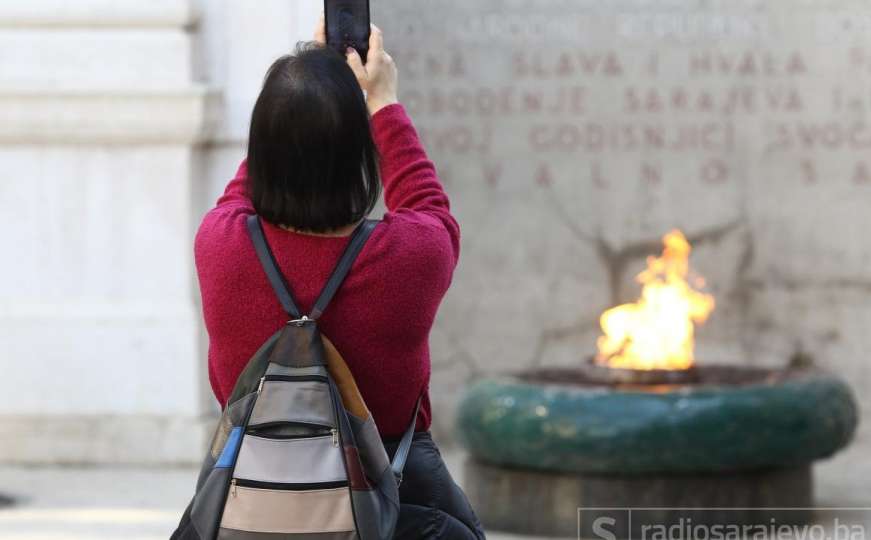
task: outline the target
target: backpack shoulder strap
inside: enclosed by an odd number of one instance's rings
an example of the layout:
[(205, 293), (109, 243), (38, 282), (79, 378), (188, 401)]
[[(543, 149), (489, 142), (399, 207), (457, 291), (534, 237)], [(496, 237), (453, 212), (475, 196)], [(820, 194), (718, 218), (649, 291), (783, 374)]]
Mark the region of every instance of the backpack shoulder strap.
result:
[(377, 220), (364, 219), (354, 230), (346, 248), (316, 301), (309, 317), (316, 320), (323, 312), (341, 285), (358, 255), (373, 231), (378, 222)]
[(282, 274), (276, 262), (273, 254), (266, 240), (260, 219), (258, 215), (250, 215), (247, 219), (247, 227), (258, 257), (271, 285), (283, 308), (293, 319), (299, 319), (301, 314), (292, 297), (289, 287)]
[(410, 423), (402, 436), (394, 454), (391, 466), (394, 475), (398, 485), (401, 484), (403, 471), (413, 440), (413, 436), (415, 429), (418, 415), (423, 395), (423, 390), (418, 397)]

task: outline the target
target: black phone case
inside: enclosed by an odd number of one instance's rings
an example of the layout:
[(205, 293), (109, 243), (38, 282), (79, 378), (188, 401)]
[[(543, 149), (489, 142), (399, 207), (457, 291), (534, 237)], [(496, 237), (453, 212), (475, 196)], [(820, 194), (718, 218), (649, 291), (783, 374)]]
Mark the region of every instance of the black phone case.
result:
[(370, 26), (369, 0), (324, 0), (324, 9), (327, 45), (335, 49), (344, 56), (347, 48), (351, 47), (355, 48), (365, 64), (369, 46)]

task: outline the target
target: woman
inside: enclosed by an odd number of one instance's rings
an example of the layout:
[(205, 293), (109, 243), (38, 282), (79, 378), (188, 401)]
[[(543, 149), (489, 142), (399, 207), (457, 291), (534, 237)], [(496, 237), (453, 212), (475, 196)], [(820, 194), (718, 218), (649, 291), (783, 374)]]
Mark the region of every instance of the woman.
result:
[(247, 157), (213, 210), (205, 216), (196, 238), (195, 253), (206, 325), (209, 335), (209, 378), (216, 397), (223, 407), (247, 361), (264, 341), (286, 323), (286, 317), (261, 269), (246, 228), (246, 216), (257, 212), (263, 220), (266, 238), (301, 311), (307, 314), (357, 225), (375, 206), (382, 184), (387, 209), (329, 307), (319, 319), (319, 327), (345, 357), (391, 455), (423, 389), (423, 397), (412, 446), (400, 490), (401, 510), (395, 538), (442, 538), (454, 540), (484, 538), (483, 531), (463, 492), (453, 481), (428, 430), (432, 418), (428, 392), (430, 369), (428, 337), (438, 306), (449, 285), (459, 254), (459, 226), (449, 211), (449, 201), (405, 111), (397, 99), (397, 69), (384, 49), (381, 32), (373, 25), (367, 64), (350, 48), (346, 58), (325, 46), (322, 18), (312, 44), (300, 45), (295, 55), (281, 57), (270, 68), (252, 114)]

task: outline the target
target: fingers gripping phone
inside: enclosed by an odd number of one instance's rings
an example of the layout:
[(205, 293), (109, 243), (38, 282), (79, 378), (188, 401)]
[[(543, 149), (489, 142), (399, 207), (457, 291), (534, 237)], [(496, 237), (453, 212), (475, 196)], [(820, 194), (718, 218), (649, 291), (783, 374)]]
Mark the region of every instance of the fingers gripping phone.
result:
[(347, 48), (352, 46), (358, 52), (365, 64), (369, 46), (370, 23), (369, 0), (324, 0), (324, 8), (327, 45), (335, 49), (344, 56)]

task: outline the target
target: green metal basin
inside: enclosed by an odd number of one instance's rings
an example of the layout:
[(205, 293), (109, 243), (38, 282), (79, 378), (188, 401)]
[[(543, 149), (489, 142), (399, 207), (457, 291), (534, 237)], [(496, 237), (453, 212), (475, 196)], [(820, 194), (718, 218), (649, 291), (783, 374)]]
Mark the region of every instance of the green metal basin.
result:
[(793, 466), (831, 455), (849, 443), (858, 422), (857, 404), (848, 386), (834, 375), (815, 370), (799, 370), (740, 384), (702, 384), (646, 389), (642, 387), (616, 389), (610, 386), (528, 382), (526, 376), (503, 376), (480, 381), (468, 389), (458, 410), (459, 440), (475, 458), (498, 465), (564, 472), (621, 474), (717, 472)]

